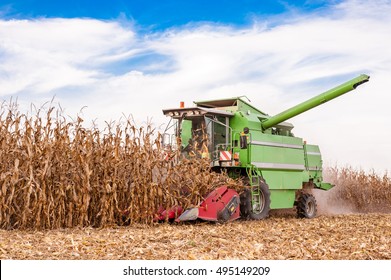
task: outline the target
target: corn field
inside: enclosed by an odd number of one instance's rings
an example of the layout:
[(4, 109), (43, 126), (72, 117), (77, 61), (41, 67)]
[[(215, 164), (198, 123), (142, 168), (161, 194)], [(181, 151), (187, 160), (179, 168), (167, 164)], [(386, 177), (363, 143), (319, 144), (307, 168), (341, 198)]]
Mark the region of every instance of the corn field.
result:
[(363, 213), (368, 212), (391, 212), (391, 178), (387, 172), (382, 175), (380, 175), (373, 170), (369, 172), (362, 170), (357, 170), (351, 167), (345, 167), (341, 168), (335, 167), (326, 168), (326, 178), (336, 186), (330, 192), (330, 200), (336, 203), (341, 204), (348, 203), (352, 206), (354, 211)]
[[(297, 219), (295, 213), (274, 213), (269, 219), (258, 221), (246, 221), (221, 224), (184, 224), (177, 226), (162, 224), (151, 226), (159, 208), (180, 205), (185, 208), (197, 205), (204, 196), (217, 186), (225, 184), (238, 190), (244, 184), (238, 180), (229, 179), (227, 175), (210, 172), (209, 161), (198, 157), (181, 159), (177, 164), (167, 158), (166, 149), (161, 144), (161, 136), (150, 124), (139, 128), (130, 119), (114, 124), (108, 124), (102, 131), (94, 126), (86, 129), (80, 116), (75, 120), (65, 117), (61, 109), (51, 106), (39, 109), (30, 115), (19, 113), (17, 103), (1, 104), (0, 118), (0, 259), (390, 259), (390, 214), (368, 214), (322, 215), (315, 219), (307, 220)], [(349, 204), (354, 206), (354, 212), (391, 212), (391, 178), (386, 172), (382, 177), (374, 172), (368, 173), (350, 168), (333, 167), (325, 170), (327, 181), (336, 185), (332, 190), (319, 192), (330, 200), (324, 204), (327, 209)], [(132, 227), (121, 227), (130, 223)], [(177, 157), (175, 153), (169, 156)]]
[[(52, 229), (82, 227), (101, 227), (134, 223), (153, 224), (155, 214), (161, 206), (169, 208), (180, 204), (184, 209), (196, 205), (213, 189), (222, 184), (237, 189), (242, 185), (241, 181), (230, 179), (227, 175), (210, 172), (209, 162), (196, 156), (182, 159), (177, 165), (165, 158), (165, 148), (161, 144), (161, 136), (150, 124), (139, 128), (130, 119), (114, 124), (107, 124), (103, 131), (94, 126), (85, 129), (82, 118), (77, 116), (76, 120), (65, 117), (61, 109), (51, 106), (35, 110), (31, 115), (19, 113), (17, 103), (11, 102), (1, 104), (0, 119), (0, 229)], [(369, 174), (349, 168), (329, 168), (327, 172), (329, 181), (337, 185), (332, 191), (335, 201), (342, 205), (346, 203), (353, 204), (357, 211), (391, 210), (391, 179), (387, 174), (380, 176), (374, 172)]]
[(164, 159), (164, 149), (160, 143), (160, 136), (149, 124), (145, 127), (138, 127), (130, 120), (117, 124), (109, 124), (101, 131), (94, 126), (86, 129), (83, 125), (83, 120), (79, 117), (75, 120), (68, 120), (59, 108), (51, 106), (47, 109), (38, 109), (31, 116), (19, 113), (17, 103), (2, 103), (0, 114), (0, 229), (51, 229), (93, 226), (100, 227), (116, 224), (141, 223), (152, 223), (159, 206), (170, 207), (177, 205), (187, 207), (198, 204), (204, 195), (220, 184), (235, 185), (234, 181), (224, 174), (209, 173), (209, 162), (199, 159), (184, 159), (178, 166)]

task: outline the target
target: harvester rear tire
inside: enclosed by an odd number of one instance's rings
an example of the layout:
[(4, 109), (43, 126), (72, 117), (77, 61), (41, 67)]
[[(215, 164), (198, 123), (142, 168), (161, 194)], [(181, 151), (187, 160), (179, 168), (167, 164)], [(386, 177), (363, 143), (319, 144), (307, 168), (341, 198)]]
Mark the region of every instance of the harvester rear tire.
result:
[(241, 203), (240, 208), (241, 212), (241, 216), (246, 219), (255, 220), (259, 220), (267, 218), (269, 214), (270, 208), (270, 191), (268, 186), (265, 182), (261, 180), (260, 182), (259, 189), (260, 194), (259, 198), (254, 198), (259, 202), (253, 206), (252, 203), (252, 197), (251, 190), (247, 189), (242, 193), (241, 198)]
[(310, 219), (315, 217), (317, 213), (317, 205), (315, 197), (311, 194), (306, 193), (302, 193), (299, 197), (296, 203), (297, 213), (298, 218), (308, 218)]

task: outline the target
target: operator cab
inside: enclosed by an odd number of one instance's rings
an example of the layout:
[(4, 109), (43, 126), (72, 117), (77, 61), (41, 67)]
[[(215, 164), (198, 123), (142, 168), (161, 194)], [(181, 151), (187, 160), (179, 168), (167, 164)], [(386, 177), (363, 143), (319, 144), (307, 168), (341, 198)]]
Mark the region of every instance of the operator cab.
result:
[[(185, 108), (182, 102), (180, 108), (162, 110), (164, 115), (171, 117), (170, 121), (163, 135), (163, 145), (173, 148), (178, 148), (182, 153), (186, 154), (197, 153), (203, 157), (215, 159), (217, 155), (216, 153), (220, 150), (226, 150), (230, 145), (231, 134), (232, 132), (229, 126), (229, 118), (235, 114), (226, 111), (212, 108), (207, 108), (198, 106), (194, 107)], [(173, 130), (171, 129), (174, 128), (174, 133), (168, 133)]]

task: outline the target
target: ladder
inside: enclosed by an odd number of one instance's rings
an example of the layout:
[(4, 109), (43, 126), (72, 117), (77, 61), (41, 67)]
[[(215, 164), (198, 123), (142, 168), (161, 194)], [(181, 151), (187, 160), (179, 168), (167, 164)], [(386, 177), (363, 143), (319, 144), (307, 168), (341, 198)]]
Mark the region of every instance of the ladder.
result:
[(246, 170), (247, 174), (250, 182), (252, 198), (258, 196), (259, 198), (260, 194), (260, 190), (259, 185), (260, 187), (260, 178), (262, 178), (262, 175), (260, 170), (255, 166), (251, 164), (246, 168)]

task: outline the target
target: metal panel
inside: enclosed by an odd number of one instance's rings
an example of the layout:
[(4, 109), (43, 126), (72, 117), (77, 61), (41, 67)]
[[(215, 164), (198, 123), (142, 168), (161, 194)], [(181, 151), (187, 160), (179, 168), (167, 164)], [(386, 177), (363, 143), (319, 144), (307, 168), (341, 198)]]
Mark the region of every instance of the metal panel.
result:
[(282, 143), (271, 142), (259, 141), (254, 140), (249, 144), (265, 146), (276, 147), (288, 148), (297, 149), (303, 149), (303, 146), (301, 145), (288, 144)]
[(275, 163), (257, 162), (251, 162), (257, 167), (263, 169), (267, 169), (286, 170), (297, 170), (304, 171), (305, 169), (305, 168), (304, 164), (295, 164), (279, 163)]

